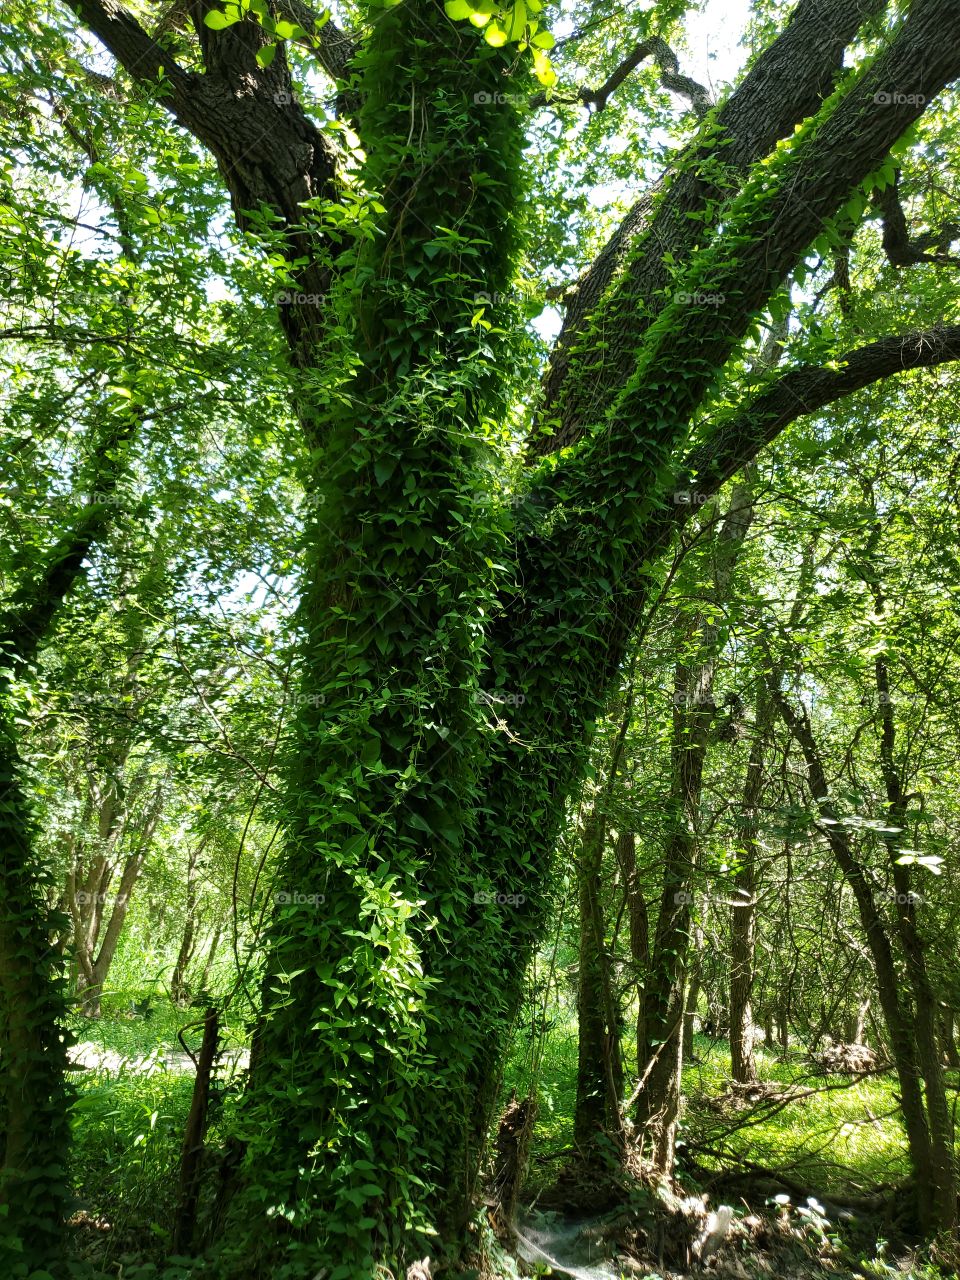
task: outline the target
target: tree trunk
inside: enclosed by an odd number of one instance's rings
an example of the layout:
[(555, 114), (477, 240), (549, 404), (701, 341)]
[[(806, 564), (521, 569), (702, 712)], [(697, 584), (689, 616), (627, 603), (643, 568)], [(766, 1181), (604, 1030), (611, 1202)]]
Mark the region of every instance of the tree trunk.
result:
[[(636, 989), (640, 994), (639, 1007), (642, 1012), (642, 992), (650, 962), (650, 936), (648, 910), (638, 872), (636, 857), (636, 836), (632, 831), (619, 832), (616, 849), (627, 906), (628, 929), (632, 978)], [(638, 1022), (638, 1042), (644, 1033)]]
[(942, 1009), (939, 1020), (940, 1030), (940, 1041), (942, 1050), (943, 1060), (948, 1067), (953, 1070), (960, 1068), (960, 1053), (958, 1049), (955, 1034), (955, 1024), (956, 1018), (955, 1011), (947, 1007)]
[(866, 1024), (871, 1002), (869, 998), (865, 998), (858, 1003), (856, 1013), (849, 1018), (845, 1033), (845, 1039), (847, 1043), (859, 1045), (865, 1043), (864, 1039)]
[[(329, 500), (309, 529), (301, 613), (304, 704), (289, 791), (289, 836), (281, 871), (289, 901), (278, 904), (267, 938), (263, 1004), (245, 1109), (246, 1187), (233, 1206), (233, 1247), (248, 1275), (274, 1268), (280, 1251), (291, 1272), (335, 1266), (334, 1278), (371, 1274), (376, 1258), (393, 1268), (434, 1225), (466, 1219), (496, 1088), (499, 1055), (516, 1010), (525, 967), (547, 912), (545, 882), (564, 805), (582, 776), (592, 725), (613, 682), (650, 581), (646, 566), (679, 522), (663, 512), (700, 408), (755, 320), (816, 236), (959, 68), (960, 18), (948, 3), (919, 0), (863, 74), (849, 78), (812, 127), (756, 174), (742, 198), (726, 192), (828, 88), (872, 3), (804, 4), (742, 94), (733, 94), (721, 117), (731, 159), (709, 141), (668, 191), (663, 225), (651, 218), (648, 251), (631, 254), (625, 290), (610, 288), (581, 347), (614, 369), (610, 401), (581, 425), (603, 429), (533, 479), (529, 502), (517, 514), (509, 578), (497, 599), (489, 571), (508, 537), (480, 528), (474, 494), (481, 468), (474, 440), (505, 416), (504, 375), (516, 356), (493, 324), (476, 340), (476, 292), (507, 293), (514, 275), (525, 124), (503, 87), (515, 61), (449, 21), (437, 0), (408, 0), (377, 15), (364, 44), (359, 131), (368, 160), (362, 181), (384, 201), (366, 239), (348, 240), (355, 273), (342, 284), (330, 267), (331, 244), (316, 242), (317, 208), (338, 198), (336, 145), (298, 110), (278, 110), (275, 91), (292, 88), (283, 50), (260, 67), (268, 35), (253, 21), (201, 32), (197, 74), (111, 2), (70, 0), (73, 7), (135, 77), (165, 89), (162, 100), (219, 159), (242, 227), (264, 206), (289, 252), (294, 278), (315, 295), (336, 284), (337, 339), (350, 344), (344, 364), (356, 373), (329, 395), (328, 360), (300, 307), (285, 322), (295, 365), (306, 372), (301, 407), (312, 451), (311, 497)], [(778, 394), (790, 392), (793, 415), (817, 407), (810, 387), (852, 387), (865, 365), (845, 358), (802, 384), (778, 382), (741, 425), (703, 423), (704, 483), (716, 487), (783, 425)], [(645, 266), (664, 263), (663, 242), (692, 257), (682, 280), (719, 298), (718, 308), (689, 308), (675, 298), (669, 270), (644, 304)], [(884, 347), (884, 371), (947, 357), (954, 333)], [(505, 101), (491, 112), (468, 109), (495, 90)], [(683, 918), (662, 910), (658, 930), (686, 929)], [(510, 725), (503, 693), (527, 700)]]
[(200, 991), (207, 991), (211, 971), (221, 938), (222, 932), (222, 921), (218, 921), (215, 927), (203, 966), (200, 981)]
[[(671, 824), (664, 853), (663, 884), (649, 976), (642, 995), (642, 1040), (638, 1032), (638, 1070), (642, 1083), (637, 1102), (637, 1122), (648, 1132), (654, 1169), (663, 1176), (672, 1170), (679, 1109), (694, 873), (697, 858), (702, 784), (714, 713), (713, 694), (719, 635), (715, 618), (698, 616), (691, 623), (680, 615), (677, 622), (677, 652), (694, 654), (678, 664), (675, 675), (671, 761)], [(749, 483), (736, 485), (715, 541), (711, 600), (721, 607), (727, 602), (737, 560), (753, 516)]]
[(46, 879), (32, 857), (33, 818), (22, 788), (13, 727), (8, 717), (5, 688), (0, 688), (0, 885), (0, 1169), (0, 1257), (10, 1274), (15, 1263), (44, 1267), (63, 1257), (61, 1207), (68, 1195), (64, 1156), (69, 1137), (68, 1096), (65, 1080), (68, 1038), (61, 1030), (64, 1011), (64, 994), (57, 952), (49, 943), (51, 929), (66, 923), (50, 919), (43, 893)]
[(194, 953), (196, 933), (196, 913), (199, 890), (197, 871), (198, 860), (205, 842), (201, 841), (200, 845), (191, 849), (188, 860), (184, 925), (181, 943), (172, 974), (170, 986), (171, 998), (175, 1003), (183, 1005), (189, 1002), (189, 991), (186, 985), (186, 971)]
[(130, 903), (132, 893), (141, 874), (154, 833), (161, 817), (164, 797), (164, 782), (157, 786), (144, 819), (144, 823), (137, 835), (136, 848), (125, 859), (117, 892), (103, 938), (92, 964), (88, 960), (81, 970), (82, 976), (78, 994), (83, 1003), (83, 1010), (88, 1016), (99, 1017), (101, 997), (109, 971), (115, 956)]
[(928, 1070), (933, 1080), (940, 1071), (938, 1054), (935, 1071), (929, 1061), (925, 1021), (929, 1011), (911, 1009), (899, 974), (891, 939), (879, 908), (874, 887), (852, 852), (849, 836), (828, 798), (829, 790), (823, 765), (805, 710), (794, 712), (775, 679), (768, 687), (776, 707), (801, 746), (807, 765), (809, 794), (826, 822), (825, 835), (857, 902), (863, 929), (874, 963), (878, 991), (900, 1089), (900, 1098), (916, 1192), (919, 1223), (927, 1233), (946, 1228), (955, 1219), (956, 1207), (950, 1174), (952, 1156), (945, 1164), (945, 1126), (939, 1114), (930, 1119), (924, 1104), (923, 1084)]
[(731, 1069), (732, 1078), (739, 1083), (751, 1083), (757, 1078), (754, 1051), (752, 1004), (757, 884), (757, 835), (759, 820), (759, 804), (764, 784), (763, 772), (765, 740), (771, 720), (769, 699), (761, 695), (758, 701), (755, 722), (755, 735), (748, 762), (742, 802), (740, 847), (734, 885), (734, 903), (730, 909), (731, 959), (729, 992)]
[(578, 1013), (578, 1066), (574, 1126), (574, 1142), (583, 1160), (588, 1163), (610, 1157), (609, 1141), (622, 1150), (624, 1139), (620, 1114), (620, 1103), (623, 1087), (623, 1073), (616, 1002), (611, 968), (606, 948), (601, 889), (602, 860), (606, 824), (595, 808), (585, 821), (582, 839), (579, 883), (580, 937), (577, 1009)]

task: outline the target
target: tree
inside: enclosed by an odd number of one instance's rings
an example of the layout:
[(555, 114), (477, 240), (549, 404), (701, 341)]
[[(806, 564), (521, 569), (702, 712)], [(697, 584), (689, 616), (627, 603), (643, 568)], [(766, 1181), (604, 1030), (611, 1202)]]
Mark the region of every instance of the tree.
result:
[[(514, 45), (531, 45), (545, 82), (539, 5), (520, 0), (490, 19), (490, 5), (422, 0), (361, 8), (356, 39), (296, 1), (171, 11), (157, 32), (116, 0), (69, 0), (82, 38), (93, 34), (119, 64), (109, 92), (146, 94), (214, 156), (241, 229), (257, 237), (284, 288), (280, 312), (303, 431), (312, 511), (303, 558), (297, 753), (288, 778), (283, 888), (313, 903), (280, 902), (269, 929), (262, 997), (222, 1268), (312, 1274), (322, 1265), (338, 1280), (401, 1264), (439, 1229), (455, 1243), (468, 1217), (497, 1085), (497, 1061), (518, 1004), (526, 962), (542, 931), (552, 855), (565, 807), (582, 774), (592, 731), (648, 595), (652, 564), (691, 513), (681, 495), (711, 496), (791, 421), (888, 376), (957, 359), (960, 330), (928, 314), (921, 328), (847, 346), (827, 339), (775, 373), (751, 376), (748, 357), (815, 241), (829, 254), (868, 219), (874, 190), (890, 191), (911, 129), (960, 70), (960, 11), (948, 0), (912, 0), (903, 14), (879, 0), (801, 0), (731, 94), (716, 107), (682, 76), (656, 25), (681, 6), (646, 11), (613, 28), (634, 46), (626, 62), (606, 47), (583, 70), (605, 73), (600, 91), (577, 90), (578, 101), (606, 102), (644, 57), (703, 114), (659, 186), (642, 199), (573, 288), (513, 504), (497, 502), (494, 471), (508, 472), (502, 429), (535, 379), (511, 294), (523, 241), (524, 145), (533, 110), (547, 109)], [(334, 80), (342, 117), (334, 128), (306, 113), (290, 72), (304, 48)], [(346, 122), (355, 127), (363, 155), (350, 150)], [(576, 66), (576, 40), (557, 67)], [(476, 12), (490, 39), (462, 20)], [(889, 229), (900, 205), (889, 197)]]

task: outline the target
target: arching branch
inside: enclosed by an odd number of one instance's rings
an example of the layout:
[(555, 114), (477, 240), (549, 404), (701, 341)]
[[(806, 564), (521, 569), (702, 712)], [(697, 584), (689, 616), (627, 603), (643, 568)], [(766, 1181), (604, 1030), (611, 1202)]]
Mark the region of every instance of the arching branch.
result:
[(713, 105), (709, 92), (692, 78), (681, 73), (677, 57), (666, 41), (659, 37), (652, 37), (637, 44), (598, 89), (581, 88), (572, 97), (560, 91), (548, 99), (546, 94), (537, 94), (530, 103), (535, 107), (547, 105), (549, 101), (566, 102), (580, 102), (599, 111), (605, 109), (611, 96), (637, 67), (652, 56), (661, 74), (661, 83), (667, 89), (688, 99), (698, 118), (702, 118)]
[[(718, 427), (686, 456), (677, 473), (696, 489), (698, 497), (712, 495), (796, 419), (816, 413), (839, 399), (889, 377), (913, 370), (933, 367), (960, 360), (960, 325), (941, 326), (905, 335), (892, 335), (839, 356), (834, 367), (802, 366), (781, 374), (746, 407)], [(674, 507), (672, 527), (685, 523), (694, 507)]]
[[(727, 195), (757, 160), (767, 154), (780, 138), (790, 136), (797, 122), (815, 113), (841, 69), (845, 48), (869, 18), (885, 11), (885, 0), (799, 0), (782, 34), (757, 59), (737, 89), (716, 112), (717, 133), (704, 141), (696, 140), (681, 152), (671, 170), (638, 200), (597, 258), (565, 296), (565, 319), (544, 380), (543, 420), (559, 420), (559, 428), (532, 436), (528, 452), (534, 459), (576, 442), (586, 428), (600, 421), (632, 374), (640, 338), (665, 305), (670, 283), (670, 257), (681, 262), (705, 233), (704, 224), (693, 215)], [(575, 349), (591, 323), (608, 317), (602, 365), (587, 370)], [(631, 256), (642, 237), (651, 251)], [(718, 170), (722, 162), (727, 187), (718, 186)]]

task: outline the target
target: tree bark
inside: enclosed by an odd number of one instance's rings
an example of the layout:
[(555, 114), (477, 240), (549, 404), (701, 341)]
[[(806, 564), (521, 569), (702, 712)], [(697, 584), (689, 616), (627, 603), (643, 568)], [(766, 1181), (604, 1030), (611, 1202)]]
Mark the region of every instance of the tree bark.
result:
[(752, 995), (754, 979), (754, 955), (756, 912), (759, 805), (764, 785), (764, 748), (771, 717), (769, 699), (760, 695), (755, 718), (755, 735), (748, 763), (742, 799), (740, 841), (737, 872), (734, 878), (736, 900), (730, 910), (731, 949), (730, 990), (729, 994), (731, 1067), (732, 1078), (739, 1083), (749, 1083), (756, 1079), (753, 1037)]
[(579, 880), (580, 938), (577, 1005), (578, 1015), (578, 1065), (574, 1123), (574, 1143), (585, 1163), (609, 1161), (611, 1141), (620, 1152), (625, 1142), (620, 1113), (623, 1078), (616, 996), (606, 942), (601, 880), (606, 824), (596, 808), (587, 817), (582, 835)]

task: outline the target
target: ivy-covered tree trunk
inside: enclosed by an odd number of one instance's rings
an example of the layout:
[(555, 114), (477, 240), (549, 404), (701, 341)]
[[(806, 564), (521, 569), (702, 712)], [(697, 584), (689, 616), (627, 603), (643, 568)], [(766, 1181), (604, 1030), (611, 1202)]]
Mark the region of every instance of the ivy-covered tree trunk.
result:
[[(484, 668), (483, 614), (493, 609), (490, 549), (497, 527), (476, 503), (484, 423), (498, 417), (506, 356), (496, 368), (497, 335), (472, 322), (478, 292), (505, 293), (518, 248), (510, 213), (519, 195), (520, 127), (513, 109), (477, 110), (476, 95), (495, 94), (509, 61), (450, 23), (436, 0), (411, 0), (379, 16), (364, 55), (362, 122), (372, 140), (367, 178), (384, 203), (380, 237), (356, 251), (361, 290), (346, 284), (339, 299), (361, 366), (332, 412), (317, 412), (316, 495), (301, 610), (305, 638), (296, 770), (291, 780), (288, 840), (278, 879), (278, 906), (266, 940), (267, 969), (243, 1123), (247, 1159), (224, 1248), (244, 1275), (288, 1261), (295, 1275), (330, 1266), (330, 1280), (371, 1275), (378, 1258), (400, 1268), (429, 1245), (429, 1234), (450, 1201), (460, 1212), (476, 1174), (479, 1138), (471, 1132), (472, 1070), (489, 1051), (491, 1023), (504, 1033), (510, 1017), (492, 942), (531, 892), (529, 882), (506, 882), (476, 844), (480, 770), (501, 704)], [(483, 159), (481, 172), (463, 162), (470, 151)]]
[(0, 1258), (8, 1275), (16, 1262), (43, 1266), (64, 1257), (62, 1211), (67, 1195), (66, 1154), (69, 1128), (64, 1084), (67, 1040), (61, 1029), (65, 995), (59, 958), (50, 942), (53, 921), (43, 895), (44, 881), (34, 862), (32, 815), (22, 782), (6, 680), (0, 683), (0, 1046)]
[[(313, 521), (307, 531), (302, 602), (302, 699), (277, 910), (267, 940), (267, 976), (240, 1136), (247, 1154), (220, 1260), (243, 1276), (328, 1269), (332, 1280), (372, 1275), (376, 1261), (401, 1267), (439, 1227), (455, 1239), (470, 1209), (506, 1043), (528, 960), (546, 919), (551, 862), (566, 802), (581, 781), (593, 726), (621, 664), (650, 585), (650, 566), (690, 513), (672, 500), (679, 488), (710, 497), (791, 420), (887, 375), (960, 357), (960, 329), (948, 327), (882, 339), (817, 366), (793, 368), (745, 394), (735, 358), (769, 300), (857, 187), (871, 192), (891, 163), (889, 151), (960, 68), (960, 12), (952, 0), (914, 0), (873, 60), (839, 82), (844, 51), (866, 20), (887, 10), (880, 0), (801, 0), (783, 30), (677, 160), (660, 198), (643, 201), (582, 282), (548, 381), (536, 457), (562, 443), (571, 450), (530, 468), (509, 517), (492, 502), (484, 454), (504, 415), (499, 390), (512, 373), (511, 316), (477, 316), (476, 294), (507, 296), (513, 271), (523, 131), (513, 49), (498, 53), (435, 0), (375, 8), (351, 53), (361, 81), (348, 94), (368, 161), (362, 177), (382, 213), (340, 172), (346, 157), (297, 104), (285, 59), (254, 19), (211, 30), (195, 6), (196, 47), (185, 67), (115, 0), (71, 0), (72, 8), (141, 85), (164, 84), (163, 104), (217, 157), (242, 227), (264, 212), (299, 288), (328, 305), (282, 308), (310, 452)], [(343, 74), (328, 22), (316, 42), (321, 64)]]

